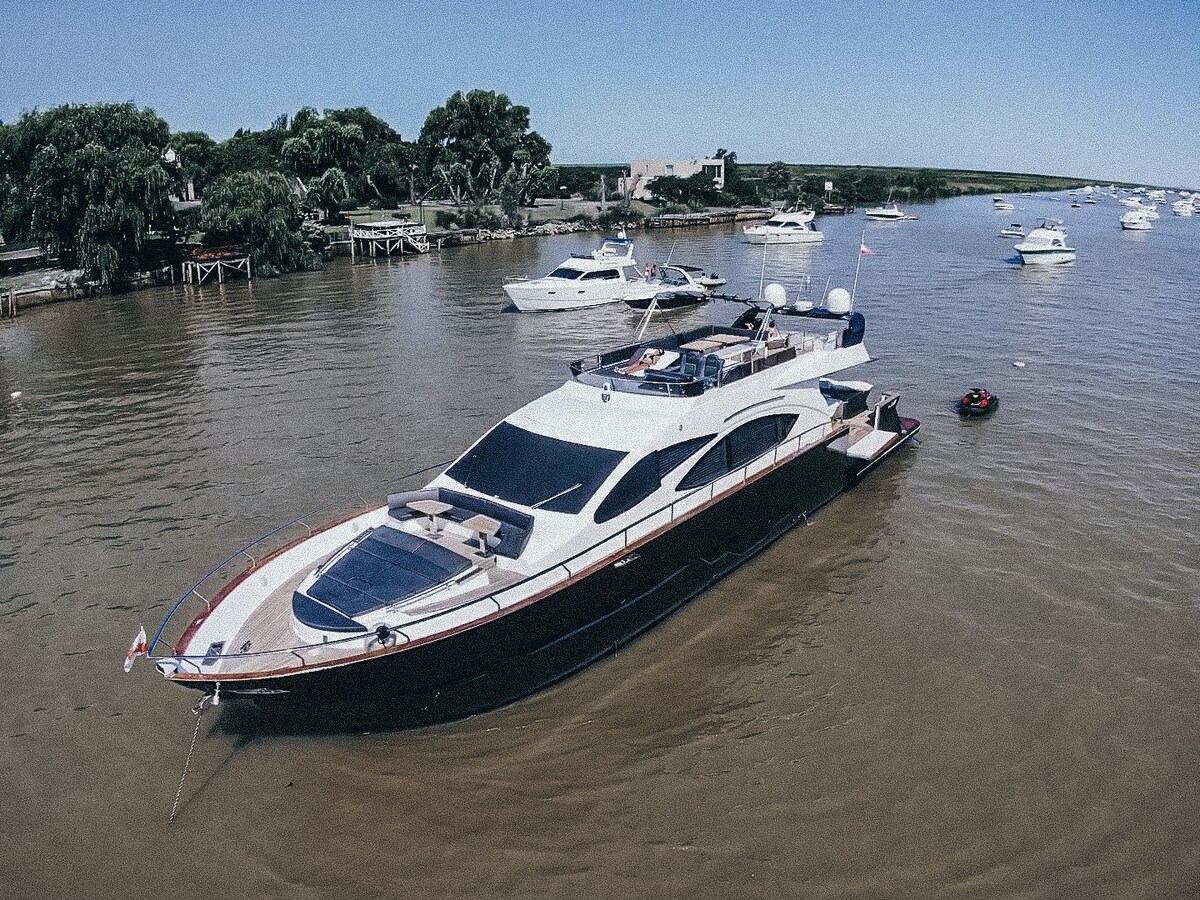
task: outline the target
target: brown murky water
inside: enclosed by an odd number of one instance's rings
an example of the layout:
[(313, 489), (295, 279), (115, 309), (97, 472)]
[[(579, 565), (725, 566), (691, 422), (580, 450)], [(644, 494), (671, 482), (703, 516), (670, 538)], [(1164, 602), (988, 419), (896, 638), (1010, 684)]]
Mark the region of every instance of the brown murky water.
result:
[[(496, 419), (565, 379), (565, 361), (628, 337), (638, 316), (621, 306), (570, 314), (501, 315), (503, 275), (541, 272), (595, 241), (587, 235), (503, 243), (375, 264), (340, 261), (320, 273), (192, 291), (181, 287), (30, 311), (0, 330), (0, 893), (7, 897), (456, 897), (1175, 898), (1200, 890), (1200, 465), (1200, 365), (1200, 224), (1163, 218), (1149, 234), (1121, 234), (1113, 201), (1075, 211), (1038, 196), (998, 216), (983, 197), (918, 209), (921, 221), (869, 227), (859, 297), (875, 362), (860, 376), (903, 393), (902, 410), (924, 420), (923, 442), (636, 643), (549, 691), (487, 715), (427, 730), (329, 737), (238, 733), (223, 716), (206, 715), (176, 824), (166, 824), (192, 731), (191, 695), (166, 684), (143, 662), (125, 677), (119, 663), (140, 621), (155, 626), (172, 599), (237, 546), (337, 496), (382, 497), (397, 475), (452, 456)], [(694, 262), (729, 275), (729, 290), (756, 291), (761, 258), (729, 229), (636, 234), (638, 259)], [(772, 249), (767, 279), (849, 282), (862, 220), (821, 220), (827, 242), (817, 251)], [(1010, 266), (1002, 224), (1066, 212), (1080, 262), (1044, 273)], [(959, 422), (951, 401), (976, 383), (1000, 393), (1004, 406), (987, 422)], [(671, 313), (672, 326), (733, 317), (734, 306)]]

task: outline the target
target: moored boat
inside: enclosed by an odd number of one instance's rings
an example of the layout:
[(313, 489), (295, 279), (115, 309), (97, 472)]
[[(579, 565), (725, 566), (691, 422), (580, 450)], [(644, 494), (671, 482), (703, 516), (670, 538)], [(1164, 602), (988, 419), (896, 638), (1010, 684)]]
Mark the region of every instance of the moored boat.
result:
[(1152, 226), (1151, 218), (1144, 209), (1132, 209), (1124, 213), (1119, 219), (1122, 230), (1141, 231), (1147, 231), (1151, 230)]
[(667, 309), (703, 303), (711, 297), (711, 289), (702, 281), (706, 276), (700, 267), (670, 264), (664, 264), (657, 267), (655, 278), (625, 298), (626, 304), (635, 309), (647, 309), (653, 301), (658, 308)]
[(798, 211), (777, 213), (765, 222), (743, 227), (743, 234), (748, 243), (757, 245), (770, 244), (805, 244), (818, 243), (823, 240), (823, 234), (812, 225), (815, 214), (811, 209)]
[(1036, 228), (1032, 229), (1022, 242), (1015, 244), (1014, 249), (1019, 253), (1022, 264), (1055, 264), (1073, 262), (1076, 257), (1076, 249), (1066, 245), (1066, 227), (1060, 220), (1042, 219)]
[[(833, 380), (835, 374), (868, 361), (862, 315), (851, 311), (847, 292), (831, 292), (824, 308), (788, 307), (771, 285), (764, 304), (754, 306), (730, 326), (710, 325), (634, 344), (574, 362), (567, 383), (506, 417), (422, 489), (388, 495), (387, 502), (310, 533), (260, 558), (252, 545), (183, 594), (145, 650), (166, 680), (225, 700), (250, 701), (285, 719), (320, 728), (414, 725), (454, 718), (502, 705), (556, 681), (630, 641), (861, 479), (916, 434), (920, 423), (900, 416), (896, 394), (869, 401), (870, 383)], [(228, 578), (235, 558), (251, 564)], [(215, 596), (206, 587), (224, 582)]]
[(874, 221), (901, 221), (915, 219), (915, 217), (906, 214), (894, 203), (888, 203), (881, 206), (866, 209), (864, 213), (867, 219)]
[(543, 278), (510, 278), (502, 287), (519, 311), (556, 311), (585, 308), (619, 302), (637, 290), (643, 290), (650, 274), (641, 270), (633, 256), (633, 242), (622, 233), (604, 240), (600, 248), (588, 254), (574, 254)]

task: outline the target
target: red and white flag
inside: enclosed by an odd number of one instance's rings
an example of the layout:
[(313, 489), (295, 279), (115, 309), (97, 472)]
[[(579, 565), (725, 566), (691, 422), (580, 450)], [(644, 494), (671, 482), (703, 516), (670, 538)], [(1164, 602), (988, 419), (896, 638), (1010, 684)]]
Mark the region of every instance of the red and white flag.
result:
[(138, 633), (130, 647), (124, 665), (124, 670), (127, 674), (131, 671), (134, 660), (138, 656), (148, 654), (147, 637), (144, 626), (141, 626)]
[(863, 243), (860, 242), (860, 254), (865, 255), (875, 255), (875, 251), (869, 248)]

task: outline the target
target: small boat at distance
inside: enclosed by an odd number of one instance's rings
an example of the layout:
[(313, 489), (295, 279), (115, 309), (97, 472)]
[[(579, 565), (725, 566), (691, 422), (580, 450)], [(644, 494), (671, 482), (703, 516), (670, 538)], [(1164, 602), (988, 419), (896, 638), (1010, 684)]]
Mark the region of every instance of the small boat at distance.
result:
[(812, 224), (816, 214), (811, 209), (778, 213), (763, 223), (743, 227), (743, 232), (746, 242), (754, 245), (799, 244), (809, 244), (818, 243), (823, 240), (823, 234)]
[(1023, 265), (1040, 264), (1055, 264), (1073, 262), (1076, 257), (1076, 249), (1066, 245), (1066, 228), (1061, 220), (1043, 219), (1026, 237), (1023, 241), (1014, 245)]
[(992, 414), (999, 406), (999, 397), (982, 388), (972, 388), (958, 400), (958, 412), (965, 416), (981, 417)]
[(889, 203), (881, 206), (866, 209), (864, 213), (867, 219), (874, 221), (889, 222), (898, 221), (913, 220), (917, 217), (905, 214), (895, 203)]
[(1000, 236), (1005, 237), (1025, 237), (1025, 233), (1023, 227), (1020, 223), (1012, 223), (1000, 231)]
[(1003, 197), (999, 195), (993, 198), (993, 205), (995, 210), (1000, 211), (1011, 211), (1015, 209), (1014, 204)]
[(1121, 216), (1119, 220), (1122, 230), (1139, 231), (1149, 231), (1152, 227), (1152, 221), (1144, 209), (1130, 209)]

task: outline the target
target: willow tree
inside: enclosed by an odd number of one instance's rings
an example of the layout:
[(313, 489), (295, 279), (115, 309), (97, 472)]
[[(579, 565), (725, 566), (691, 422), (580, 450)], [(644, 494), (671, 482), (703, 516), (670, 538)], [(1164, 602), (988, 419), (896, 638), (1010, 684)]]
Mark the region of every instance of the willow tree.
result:
[(476, 89), (467, 93), (455, 92), (443, 106), (430, 111), (417, 141), (425, 156), (428, 175), (435, 181), (440, 181), (454, 201), (490, 202), (496, 200), (505, 177), (516, 183), (521, 202), (529, 202), (538, 184), (537, 175), (548, 167), (551, 145), (535, 131), (529, 131), (529, 108), (515, 104), (504, 94)]
[(245, 244), (250, 250), (256, 273), (264, 276), (311, 267), (315, 256), (300, 232), (302, 219), (299, 202), (290, 179), (281, 173), (256, 171), (236, 173), (219, 178), (211, 184), (207, 192), (201, 219), (206, 245)]
[(149, 229), (167, 229), (174, 220), (169, 195), (173, 175), (163, 157), (170, 138), (169, 126), (152, 111), (125, 104), (67, 105), (23, 114), (16, 122), (4, 127), (0, 142), (0, 158), (4, 166), (3, 188), (0, 192), (0, 228), (9, 240), (36, 240), (48, 254), (59, 257), (63, 265), (83, 267), (89, 276), (107, 282), (136, 270), (142, 245)]

